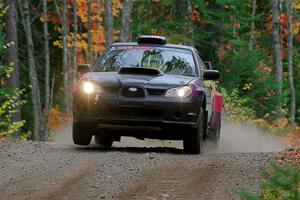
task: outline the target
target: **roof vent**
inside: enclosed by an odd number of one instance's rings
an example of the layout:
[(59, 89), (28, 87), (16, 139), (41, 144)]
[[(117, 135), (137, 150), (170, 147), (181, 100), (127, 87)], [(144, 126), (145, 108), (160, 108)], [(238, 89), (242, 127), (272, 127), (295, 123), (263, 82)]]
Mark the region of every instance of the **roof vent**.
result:
[(160, 36), (147, 35), (143, 35), (138, 37), (138, 44), (158, 44), (163, 45), (167, 44), (167, 40), (166, 37)]

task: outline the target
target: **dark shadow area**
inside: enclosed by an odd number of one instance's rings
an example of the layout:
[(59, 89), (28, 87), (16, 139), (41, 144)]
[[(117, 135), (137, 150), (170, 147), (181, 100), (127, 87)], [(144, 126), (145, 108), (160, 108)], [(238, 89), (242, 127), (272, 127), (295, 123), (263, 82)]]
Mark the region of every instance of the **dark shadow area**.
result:
[(160, 153), (179, 154), (184, 154), (184, 151), (181, 149), (166, 147), (116, 147), (108, 148), (97, 146), (93, 146), (81, 147), (75, 146), (76, 149), (85, 152), (118, 152), (137, 153), (145, 154), (146, 153)]
[[(203, 149), (201, 154), (213, 154), (236, 153), (266, 152), (275, 152), (284, 150), (286, 146), (271, 134), (266, 133), (255, 126), (244, 124), (234, 123), (225, 119), (223, 119), (221, 134), (221, 139), (218, 147), (208, 140), (204, 142)], [(65, 128), (60, 130), (54, 137), (53, 142), (59, 147), (72, 151), (76, 150), (82, 152), (117, 152), (140, 153), (140, 154), (149, 153), (185, 154), (182, 148), (182, 143), (178, 143), (178, 140), (162, 143), (159, 140), (155, 141), (147, 141), (139, 140), (130, 137), (126, 140), (122, 140), (115, 145), (115, 142), (112, 148), (103, 148), (95, 144), (93, 139), (91, 146), (75, 146), (72, 140), (72, 131), (71, 124), (68, 124)]]

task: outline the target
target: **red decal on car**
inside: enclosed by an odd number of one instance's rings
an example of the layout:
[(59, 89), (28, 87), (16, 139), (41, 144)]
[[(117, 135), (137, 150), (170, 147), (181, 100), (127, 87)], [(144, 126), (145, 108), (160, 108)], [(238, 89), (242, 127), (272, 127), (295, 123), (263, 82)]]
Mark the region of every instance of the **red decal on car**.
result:
[(213, 111), (216, 112), (217, 112), (221, 113), (223, 108), (224, 102), (224, 98), (222, 94), (217, 92), (214, 96), (213, 99)]
[(116, 47), (111, 47), (110, 51), (111, 50), (123, 50), (138, 49), (153, 50), (156, 48), (149, 46), (114, 46)]

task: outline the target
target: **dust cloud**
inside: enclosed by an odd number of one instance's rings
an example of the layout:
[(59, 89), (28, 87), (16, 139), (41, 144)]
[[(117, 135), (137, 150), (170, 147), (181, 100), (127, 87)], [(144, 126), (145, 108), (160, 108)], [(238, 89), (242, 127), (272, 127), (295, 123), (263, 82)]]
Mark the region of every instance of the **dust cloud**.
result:
[(208, 141), (205, 145), (204, 150), (207, 153), (237, 153), (258, 152), (270, 152), (283, 151), (287, 146), (280, 141), (273, 135), (269, 133), (262, 130), (254, 125), (242, 124), (234, 123), (226, 120), (226, 119), (222, 121), (221, 137), (220, 142), (218, 148), (213, 148), (211, 144)]
[[(203, 151), (204, 154), (218, 153), (237, 153), (260, 152), (272, 152), (281, 151), (288, 147), (281, 142), (274, 136), (260, 129), (253, 125), (242, 124), (234, 123), (224, 119), (222, 123), (221, 136), (220, 142), (217, 148), (207, 140), (204, 144)], [(114, 142), (113, 147), (118, 148), (134, 147), (135, 148), (158, 148), (163, 147), (177, 149), (183, 149), (183, 141), (170, 141), (152, 140), (148, 139), (144, 140), (138, 140), (134, 138), (128, 137), (122, 137), (120, 142)], [(53, 134), (50, 141), (63, 145), (74, 146), (72, 139), (72, 127), (71, 123), (67, 123), (63, 128)], [(92, 142), (91, 146), (95, 146), (94, 142)]]
[(67, 145), (72, 145), (74, 144), (72, 140), (72, 122), (66, 122), (64, 126), (58, 130), (56, 130), (53, 132), (51, 132), (49, 141), (51, 142), (55, 142), (56, 144)]

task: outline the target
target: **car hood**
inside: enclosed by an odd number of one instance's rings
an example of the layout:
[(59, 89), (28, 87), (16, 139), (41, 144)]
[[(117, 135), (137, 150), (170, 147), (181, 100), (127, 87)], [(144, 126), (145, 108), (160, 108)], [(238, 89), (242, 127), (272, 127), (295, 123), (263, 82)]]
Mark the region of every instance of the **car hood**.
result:
[(192, 80), (196, 79), (196, 77), (177, 75), (164, 74), (160, 75), (147, 75), (125, 74), (119, 74), (116, 72), (91, 72), (84, 75), (84, 79), (86, 79), (94, 82), (98, 84), (108, 85), (129, 86), (134, 86), (147, 88), (168, 89), (173, 87), (180, 86), (188, 85)]

